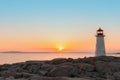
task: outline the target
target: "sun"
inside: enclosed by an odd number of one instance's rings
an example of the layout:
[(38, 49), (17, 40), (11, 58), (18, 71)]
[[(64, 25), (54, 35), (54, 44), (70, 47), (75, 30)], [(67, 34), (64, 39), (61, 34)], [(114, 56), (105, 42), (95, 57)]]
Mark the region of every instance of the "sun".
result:
[(59, 51), (63, 51), (64, 47), (63, 49), (63, 46), (59, 46), (58, 49)]

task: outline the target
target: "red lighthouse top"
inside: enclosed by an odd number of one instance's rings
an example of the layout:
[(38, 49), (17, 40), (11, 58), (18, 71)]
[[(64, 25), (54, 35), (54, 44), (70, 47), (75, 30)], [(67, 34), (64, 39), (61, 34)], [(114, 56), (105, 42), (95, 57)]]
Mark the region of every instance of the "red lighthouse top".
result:
[(100, 27), (97, 31), (97, 35), (95, 36), (104, 36), (103, 31)]

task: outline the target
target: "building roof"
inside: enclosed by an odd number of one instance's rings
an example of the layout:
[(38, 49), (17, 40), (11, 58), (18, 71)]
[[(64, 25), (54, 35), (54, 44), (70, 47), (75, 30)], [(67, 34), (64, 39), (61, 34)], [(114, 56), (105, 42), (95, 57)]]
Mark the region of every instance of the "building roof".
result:
[(97, 31), (103, 31), (100, 27)]

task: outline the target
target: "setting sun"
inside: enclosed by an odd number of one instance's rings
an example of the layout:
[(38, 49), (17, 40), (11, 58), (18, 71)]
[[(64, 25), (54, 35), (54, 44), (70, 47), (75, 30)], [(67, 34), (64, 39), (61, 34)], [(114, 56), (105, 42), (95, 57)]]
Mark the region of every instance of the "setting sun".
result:
[(58, 49), (59, 51), (63, 51), (64, 48), (61, 46), (59, 46)]

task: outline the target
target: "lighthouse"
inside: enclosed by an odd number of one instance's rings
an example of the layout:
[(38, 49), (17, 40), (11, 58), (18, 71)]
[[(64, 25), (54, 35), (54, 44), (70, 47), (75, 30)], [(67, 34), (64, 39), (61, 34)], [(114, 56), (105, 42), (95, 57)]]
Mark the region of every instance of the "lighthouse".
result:
[(102, 29), (100, 27), (97, 31), (96, 38), (96, 51), (95, 52), (96, 56), (106, 56), (105, 45), (104, 38), (105, 36)]

